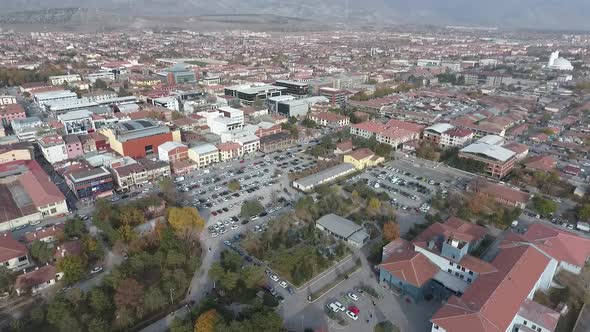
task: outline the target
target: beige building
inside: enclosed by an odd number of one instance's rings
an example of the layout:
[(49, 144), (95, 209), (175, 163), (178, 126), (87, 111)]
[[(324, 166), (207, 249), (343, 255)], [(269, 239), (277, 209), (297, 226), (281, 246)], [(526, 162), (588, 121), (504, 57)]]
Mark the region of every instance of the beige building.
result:
[(206, 167), (211, 164), (219, 162), (219, 151), (217, 147), (213, 144), (205, 143), (207, 144), (200, 145), (189, 149), (188, 153), (189, 159), (196, 163), (198, 168)]

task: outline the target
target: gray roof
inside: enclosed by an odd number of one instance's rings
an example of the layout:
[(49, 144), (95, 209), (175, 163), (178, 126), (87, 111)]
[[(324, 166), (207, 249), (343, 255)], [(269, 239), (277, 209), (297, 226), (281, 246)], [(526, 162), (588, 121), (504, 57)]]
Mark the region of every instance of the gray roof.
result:
[(316, 221), (316, 223), (322, 226), (331, 232), (340, 236), (347, 239), (351, 236), (358, 231), (363, 229), (363, 227), (357, 224), (352, 221), (332, 213), (323, 216)]
[(142, 120), (127, 121), (118, 123), (113, 126), (117, 134), (117, 139), (120, 141), (127, 141), (144, 137), (167, 133), (170, 131), (168, 127), (159, 125), (154, 121), (150, 119), (140, 119)]
[(199, 155), (204, 155), (216, 152), (218, 152), (218, 148), (214, 145), (209, 143), (205, 143), (205, 144), (200, 145), (190, 148)]
[(488, 158), (504, 162), (508, 160), (514, 156), (516, 153), (500, 146), (492, 145), (481, 143), (473, 143), (460, 150), (460, 152), (473, 154), (486, 156)]
[(303, 87), (305, 86), (309, 86), (309, 84), (307, 83), (295, 81), (289, 80), (277, 80), (276, 83), (280, 83), (294, 85)]
[(336, 176), (344, 175), (354, 171), (355, 169), (353, 165), (347, 163), (343, 163), (321, 171), (298, 180), (293, 181), (304, 187), (307, 187), (319, 184), (326, 179)]
[(103, 166), (96, 168), (88, 170), (83, 170), (77, 171), (70, 173), (70, 176), (74, 181), (79, 182), (94, 179), (105, 176), (109, 176), (110, 174)]

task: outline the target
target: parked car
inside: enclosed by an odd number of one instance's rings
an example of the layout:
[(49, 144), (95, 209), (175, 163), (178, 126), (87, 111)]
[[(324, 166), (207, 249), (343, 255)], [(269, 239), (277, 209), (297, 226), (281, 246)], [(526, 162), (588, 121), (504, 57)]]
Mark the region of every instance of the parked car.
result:
[(277, 275), (273, 274), (270, 276), (270, 279), (276, 282), (279, 281), (279, 277)]
[(357, 320), (358, 319), (358, 315), (357, 315), (353, 312), (349, 310), (347, 310), (346, 313), (347, 316), (354, 320)]
[(104, 269), (100, 266), (97, 266), (93, 268), (90, 272), (91, 274), (95, 274), (100, 272)]
[(350, 291), (347, 295), (348, 297), (354, 301), (357, 301), (358, 300), (358, 296), (355, 294), (351, 292)]
[(279, 284), (281, 287), (286, 288), (288, 287), (288, 284), (283, 280), (284, 281), (280, 281)]

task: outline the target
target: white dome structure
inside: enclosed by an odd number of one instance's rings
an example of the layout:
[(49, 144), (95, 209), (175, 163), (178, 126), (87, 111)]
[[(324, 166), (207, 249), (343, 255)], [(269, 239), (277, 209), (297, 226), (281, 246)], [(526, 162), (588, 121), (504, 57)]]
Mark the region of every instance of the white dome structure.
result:
[(572, 71), (574, 68), (570, 61), (562, 57), (559, 57), (559, 51), (554, 51), (556, 52), (552, 52), (548, 62), (547, 67), (548, 69), (559, 70), (568, 71)]

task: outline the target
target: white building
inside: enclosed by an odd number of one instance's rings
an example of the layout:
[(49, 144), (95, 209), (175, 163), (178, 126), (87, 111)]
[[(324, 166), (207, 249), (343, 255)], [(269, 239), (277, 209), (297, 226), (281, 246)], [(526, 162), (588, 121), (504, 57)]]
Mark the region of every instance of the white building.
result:
[(80, 75), (76, 74), (71, 74), (73, 75), (68, 75), (50, 76), (48, 79), (51, 85), (61, 85), (65, 83), (79, 82), (81, 79)]
[(52, 91), (32, 94), (35, 101), (40, 107), (44, 107), (47, 103), (59, 101), (72, 101), (78, 99), (77, 94), (71, 91), (67, 90), (62, 90), (58, 91)]
[(17, 100), (15, 96), (5, 95), (0, 95), (0, 106), (14, 104), (18, 103), (17, 102)]
[(156, 98), (152, 100), (152, 104), (155, 105), (164, 107), (173, 111), (180, 111), (178, 99), (173, 97), (159, 97), (161, 98)]
[(74, 134), (87, 133), (94, 130), (95, 128), (91, 115), (92, 115), (92, 112), (85, 110), (79, 110), (77, 111), (73, 111), (63, 114), (57, 116), (58, 120), (62, 123), (67, 134)]
[(63, 161), (68, 159), (65, 143), (61, 136), (57, 135), (53, 135), (49, 136), (46, 136), (38, 139), (37, 142), (42, 153), (46, 160), (51, 164)]
[(260, 146), (260, 139), (258, 136), (252, 135), (247, 135), (249, 136), (240, 137), (234, 140), (236, 142), (242, 146), (243, 152), (243, 153), (247, 154), (250, 153), (254, 153), (259, 150)]
[(43, 121), (37, 117), (30, 117), (23, 119), (15, 119), (11, 121), (11, 126), (14, 133), (21, 142), (23, 141), (34, 142), (37, 137), (37, 133), (44, 130), (49, 129), (49, 124)]
[(116, 75), (112, 72), (108, 71), (101, 71), (103, 72), (92, 73), (87, 75), (86, 78), (89, 82), (95, 83), (97, 79), (104, 80), (114, 80)]
[(547, 64), (547, 68), (550, 69), (557, 70), (572, 71), (574, 68), (570, 61), (562, 57), (559, 57), (559, 51), (556, 51), (551, 53), (549, 60)]

